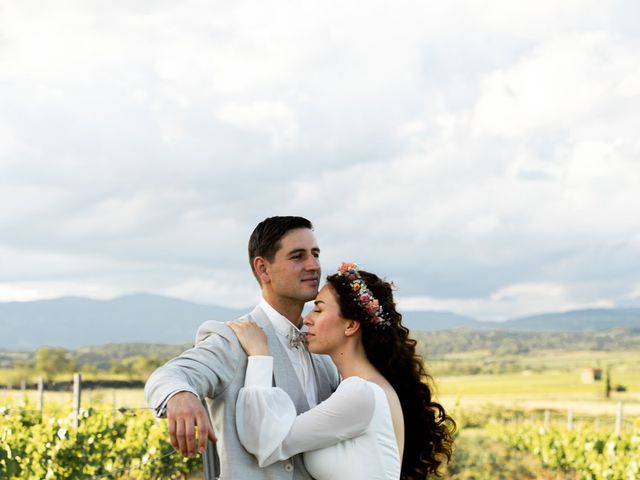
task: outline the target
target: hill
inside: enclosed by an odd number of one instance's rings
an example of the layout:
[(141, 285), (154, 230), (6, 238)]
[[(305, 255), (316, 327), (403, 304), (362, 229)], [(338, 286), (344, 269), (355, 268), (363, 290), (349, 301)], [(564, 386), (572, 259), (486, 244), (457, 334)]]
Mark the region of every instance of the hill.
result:
[[(224, 321), (246, 313), (250, 308), (236, 310), (148, 294), (133, 294), (109, 300), (101, 300), (73, 297), (27, 302), (0, 302), (0, 349), (12, 351), (31, 351), (42, 345), (58, 346), (74, 350), (83, 346), (115, 343), (154, 343), (175, 345), (192, 343), (197, 327), (205, 320), (212, 319)], [(640, 309), (598, 309), (544, 314), (514, 319), (503, 322), (484, 322), (451, 312), (421, 311), (403, 311), (403, 321), (411, 330), (424, 331), (434, 331), (454, 329), (520, 331), (524, 332), (581, 331), (603, 331), (619, 328), (640, 328)]]
[(166, 297), (144, 294), (134, 294), (107, 300), (67, 297), (51, 300), (0, 303), (0, 349), (13, 350), (32, 350), (42, 345), (76, 348), (87, 345), (114, 343), (133, 343), (137, 342), (175, 344), (192, 343), (198, 325), (208, 319), (225, 320), (235, 318), (247, 311), (204, 305)]
[(549, 313), (518, 318), (505, 322), (505, 327), (510, 330), (529, 331), (601, 331), (616, 328), (640, 328), (640, 309), (634, 309), (599, 309), (577, 310), (559, 313)]

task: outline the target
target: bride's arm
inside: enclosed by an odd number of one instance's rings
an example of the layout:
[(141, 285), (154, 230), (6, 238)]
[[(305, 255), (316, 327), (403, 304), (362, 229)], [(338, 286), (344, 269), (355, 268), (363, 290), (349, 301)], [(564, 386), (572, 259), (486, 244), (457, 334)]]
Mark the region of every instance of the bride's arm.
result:
[(314, 408), (298, 416), (294, 405), (288, 394), (279, 388), (271, 386), (273, 358), (264, 356), (249, 356), (245, 380), (245, 387), (240, 390), (236, 405), (236, 424), (240, 441), (247, 450), (256, 456), (261, 467), (269, 465), (299, 453), (333, 445), (343, 440), (361, 435), (365, 431), (371, 420), (375, 405), (374, 391), (364, 380), (353, 377), (342, 382), (334, 394)]

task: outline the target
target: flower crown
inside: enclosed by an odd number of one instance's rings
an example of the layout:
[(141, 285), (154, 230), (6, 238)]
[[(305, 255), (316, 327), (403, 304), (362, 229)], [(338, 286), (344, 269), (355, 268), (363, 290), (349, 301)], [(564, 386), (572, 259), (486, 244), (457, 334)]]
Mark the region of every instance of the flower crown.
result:
[(376, 325), (382, 325), (386, 326), (390, 324), (389, 320), (385, 318), (383, 310), (378, 301), (373, 295), (360, 275), (357, 264), (349, 262), (342, 262), (338, 270), (337, 275), (344, 277), (348, 280), (352, 290), (355, 294), (355, 301), (371, 316), (371, 322)]

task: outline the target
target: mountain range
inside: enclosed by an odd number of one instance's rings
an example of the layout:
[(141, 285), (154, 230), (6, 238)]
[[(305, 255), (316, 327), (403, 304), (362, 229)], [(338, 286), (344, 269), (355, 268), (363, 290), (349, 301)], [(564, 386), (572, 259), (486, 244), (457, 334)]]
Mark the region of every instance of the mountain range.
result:
[[(132, 294), (109, 300), (100, 300), (72, 297), (24, 302), (0, 302), (0, 349), (12, 351), (29, 351), (43, 345), (56, 346), (73, 349), (89, 345), (142, 342), (147, 343), (182, 344), (192, 342), (198, 326), (205, 320), (213, 319), (222, 321), (235, 318), (247, 312), (250, 308), (236, 310), (227, 308), (200, 304), (172, 298), (147, 294)], [(424, 331), (458, 329), (528, 331), (601, 331), (619, 328), (640, 329), (640, 308), (628, 309), (595, 309), (543, 314), (512, 319), (502, 322), (487, 322), (449, 312), (427, 311), (403, 311), (403, 321), (410, 329)]]

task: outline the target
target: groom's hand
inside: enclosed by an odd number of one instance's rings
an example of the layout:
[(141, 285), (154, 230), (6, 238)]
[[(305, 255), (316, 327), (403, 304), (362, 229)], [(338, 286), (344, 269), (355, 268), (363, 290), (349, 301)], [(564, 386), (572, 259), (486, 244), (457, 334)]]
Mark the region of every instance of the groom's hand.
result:
[(198, 432), (197, 444), (199, 453), (204, 453), (207, 439), (216, 442), (217, 438), (214, 431), (205, 409), (198, 397), (190, 392), (178, 392), (168, 401), (166, 410), (167, 416), (170, 441), (174, 448), (182, 453), (182, 455), (193, 458), (196, 454), (196, 427)]

